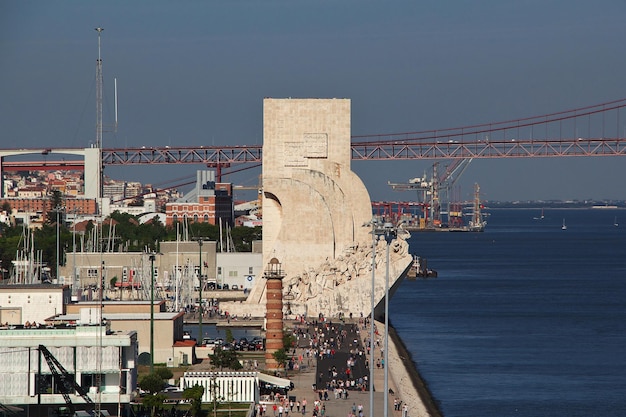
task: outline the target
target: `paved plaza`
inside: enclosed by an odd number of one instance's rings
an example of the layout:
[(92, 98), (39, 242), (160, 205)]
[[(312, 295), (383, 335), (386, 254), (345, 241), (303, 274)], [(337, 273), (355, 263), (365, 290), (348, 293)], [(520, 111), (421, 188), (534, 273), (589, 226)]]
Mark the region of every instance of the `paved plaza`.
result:
[[(361, 406), (365, 417), (370, 417), (370, 393), (366, 383), (369, 378), (369, 357), (365, 343), (370, 335), (369, 326), (364, 327), (363, 321), (356, 319), (351, 322), (342, 323), (341, 321), (310, 323), (292, 323), (299, 335), (294, 356), (298, 365), (296, 369), (287, 372), (295, 387), (289, 394), (301, 403), (306, 400), (307, 404), (305, 417), (313, 416), (315, 401), (321, 398), (318, 415), (322, 415), (321, 409), (324, 407), (323, 417), (348, 417), (355, 406), (357, 417)], [(384, 398), (383, 388), (384, 384), (384, 370), (374, 364), (374, 416), (379, 417), (383, 416)], [(394, 383), (389, 377), (389, 388), (395, 394), (388, 394), (388, 416), (402, 417), (402, 405), (398, 410), (394, 410), (394, 401), (398, 400)], [(377, 346), (375, 336), (375, 358), (382, 358), (380, 347)], [(296, 417), (300, 415), (295, 406), (289, 415)], [(273, 417), (273, 410), (269, 409), (266, 416)], [(336, 391), (342, 392), (340, 398), (336, 398)], [(346, 391), (346, 385), (350, 385)]]

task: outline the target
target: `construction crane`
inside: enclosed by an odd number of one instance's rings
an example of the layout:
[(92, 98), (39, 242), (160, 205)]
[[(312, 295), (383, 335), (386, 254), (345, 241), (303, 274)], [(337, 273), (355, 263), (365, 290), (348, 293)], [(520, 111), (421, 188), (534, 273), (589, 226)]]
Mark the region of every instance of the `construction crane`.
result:
[(25, 411), (22, 408), (14, 406), (6, 405), (4, 405), (0, 403), (0, 416), (3, 417), (11, 415), (19, 416), (21, 412)]
[(70, 395), (77, 392), (87, 404), (94, 405), (93, 401), (89, 396), (86, 390), (76, 382), (74, 376), (69, 373), (44, 345), (39, 345), (38, 349), (44, 357), (55, 380), (59, 382), (58, 386), (69, 410), (69, 415), (72, 416), (75, 414), (75, 407), (71, 400)]
[(451, 190), (472, 161), (472, 157), (467, 159), (455, 159), (452, 164), (448, 165), (447, 169), (438, 179), (439, 184), (438, 188), (441, 192), (438, 194), (446, 194), (443, 198), (447, 205), (445, 215), (447, 215), (447, 221), (450, 227), (459, 227), (463, 224), (463, 220), (462, 206), (460, 201), (460, 197), (456, 197), (456, 202), (452, 203)]

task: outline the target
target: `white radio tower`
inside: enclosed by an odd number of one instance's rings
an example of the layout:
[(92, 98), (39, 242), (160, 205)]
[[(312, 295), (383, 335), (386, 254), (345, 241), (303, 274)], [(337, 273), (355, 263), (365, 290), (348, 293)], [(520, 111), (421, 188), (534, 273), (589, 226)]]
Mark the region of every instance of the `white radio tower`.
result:
[(101, 33), (104, 29), (100, 27), (94, 28), (98, 33), (98, 57), (96, 65), (96, 148), (102, 148), (102, 134), (103, 130), (102, 117), (102, 97), (103, 83), (102, 70), (101, 47)]

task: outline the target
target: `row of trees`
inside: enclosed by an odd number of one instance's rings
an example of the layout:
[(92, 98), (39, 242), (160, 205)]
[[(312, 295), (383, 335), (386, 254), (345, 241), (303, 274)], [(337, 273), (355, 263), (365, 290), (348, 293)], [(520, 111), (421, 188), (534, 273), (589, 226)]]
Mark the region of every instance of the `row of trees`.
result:
[[(177, 226), (167, 227), (156, 216), (149, 222), (140, 224), (135, 216), (125, 213), (115, 212), (108, 218), (104, 220), (102, 230), (98, 231), (102, 242), (110, 241), (114, 242), (113, 251), (158, 251), (160, 241), (176, 241)], [(19, 250), (25, 250), (24, 243), (31, 232), (22, 225), (9, 225), (0, 223), (0, 267), (4, 272), (2, 278), (6, 278), (5, 274), (10, 272), (11, 266)], [(57, 276), (56, 265), (57, 231), (56, 212), (49, 212), (43, 227), (33, 231), (34, 250), (36, 254), (41, 254), (41, 260), (52, 268), (54, 276)], [(231, 230), (231, 234), (236, 251), (241, 252), (251, 251), (253, 241), (262, 239), (262, 228), (236, 227)], [(68, 228), (63, 220), (64, 213), (59, 213), (60, 222), (58, 226), (60, 257), (60, 264), (65, 266), (66, 258), (65, 253), (73, 251), (74, 237), (72, 228)], [(207, 237), (212, 240), (219, 241), (220, 233), (219, 227), (205, 223), (191, 223), (186, 226), (189, 237)], [(90, 234), (97, 225), (90, 221), (86, 227), (85, 234)]]

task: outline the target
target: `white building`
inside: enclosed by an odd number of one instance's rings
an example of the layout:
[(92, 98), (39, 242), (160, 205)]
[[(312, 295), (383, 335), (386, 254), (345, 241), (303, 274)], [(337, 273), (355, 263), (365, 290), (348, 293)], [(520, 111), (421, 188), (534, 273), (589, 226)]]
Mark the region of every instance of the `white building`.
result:
[[(40, 345), (44, 346), (78, 384), (86, 390), (91, 401), (98, 404), (112, 415), (118, 415), (118, 411), (126, 407), (136, 395), (137, 374), (136, 370), (137, 352), (137, 336), (135, 331), (110, 333), (104, 326), (96, 326), (20, 328), (13, 326), (5, 326), (0, 331), (0, 404), (23, 408), (30, 417), (48, 416), (50, 410), (67, 407), (59, 377), (50, 368), (44, 349), (40, 349)], [(73, 390), (68, 396), (76, 410), (93, 410), (96, 405), (87, 403), (79, 393)], [(57, 374), (64, 373), (53, 365)]]
[(258, 403), (260, 398), (260, 390), (261, 386), (268, 387), (274, 387), (282, 389), (291, 389), (292, 385), (290, 380), (277, 377), (257, 372), (208, 372), (204, 371), (196, 372), (185, 372), (183, 376), (180, 380), (180, 389), (183, 390), (198, 385), (204, 387), (203, 402), (212, 402), (215, 397), (221, 401), (234, 402)]
[(46, 319), (65, 312), (65, 306), (70, 303), (71, 297), (71, 290), (69, 286), (48, 284), (35, 284), (31, 285), (21, 284), (5, 285), (0, 286), (0, 323), (12, 325), (21, 325), (27, 322), (32, 323), (44, 323)]
[(246, 252), (240, 252), (220, 253), (216, 253), (217, 283), (222, 285), (227, 284), (231, 290), (235, 284), (240, 289), (246, 289), (250, 290), (253, 287), (257, 280), (262, 279), (263, 274), (262, 253)]

